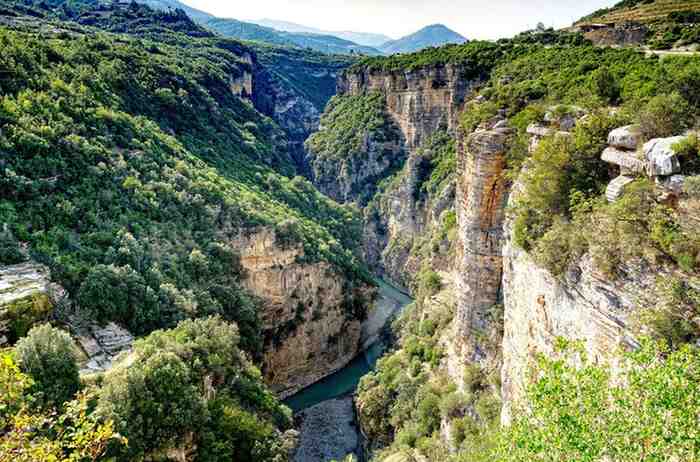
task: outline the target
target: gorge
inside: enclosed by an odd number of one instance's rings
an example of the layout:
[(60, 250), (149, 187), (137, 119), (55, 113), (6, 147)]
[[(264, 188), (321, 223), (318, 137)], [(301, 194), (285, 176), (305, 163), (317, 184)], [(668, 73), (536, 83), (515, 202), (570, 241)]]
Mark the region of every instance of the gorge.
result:
[[(647, 53), (623, 33), (626, 48), (599, 47), (585, 30), (534, 30), (500, 41), (473, 41), (383, 57), (324, 54), (313, 50), (226, 38), (191, 20), (182, 10), (157, 11), (141, 4), (0, 1), (0, 407), (0, 460), (93, 460), (330, 462), (348, 457), (377, 462), (585, 460), (683, 460), (697, 460), (697, 412), (700, 408), (700, 233), (700, 141), (700, 61), (697, 56)], [(683, 41), (692, 40), (695, 15), (668, 13), (670, 0), (625, 2), (600, 18), (661, 10), (648, 28), (659, 36), (674, 28), (658, 21), (676, 21)]]

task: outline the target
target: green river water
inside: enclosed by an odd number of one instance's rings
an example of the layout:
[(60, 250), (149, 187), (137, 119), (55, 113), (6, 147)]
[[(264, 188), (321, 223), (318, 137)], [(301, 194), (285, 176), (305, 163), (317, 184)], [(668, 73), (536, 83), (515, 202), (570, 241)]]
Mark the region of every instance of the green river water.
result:
[[(325, 401), (352, 393), (357, 387), (361, 378), (372, 370), (388, 346), (380, 339), (373, 343), (344, 368), (299, 392), (285, 400), (285, 404), (295, 412), (303, 410)], [(386, 319), (388, 323), (409, 304), (413, 301), (409, 296), (383, 281), (378, 280), (379, 292), (378, 300), (374, 308), (379, 313), (374, 313), (381, 319)]]

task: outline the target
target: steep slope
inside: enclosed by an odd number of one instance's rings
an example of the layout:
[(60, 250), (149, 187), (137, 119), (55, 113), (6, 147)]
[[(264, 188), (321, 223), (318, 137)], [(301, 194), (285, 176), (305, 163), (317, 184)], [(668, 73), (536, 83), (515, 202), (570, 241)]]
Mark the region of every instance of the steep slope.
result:
[[(398, 345), (361, 384), (357, 406), (372, 460), (533, 460), (553, 450), (565, 460), (576, 459), (585, 436), (556, 421), (559, 414), (582, 423), (620, 417), (632, 432), (643, 431), (642, 414), (661, 426), (665, 417), (687, 406), (676, 399), (666, 411), (652, 404), (622, 417), (614, 405), (604, 409), (582, 405), (569, 409), (559, 401), (559, 385), (572, 392), (580, 404), (593, 395), (601, 403), (629, 389), (615, 383), (615, 377), (637, 370), (624, 350), (640, 349), (647, 355), (645, 336), (666, 341), (679, 355), (697, 361), (698, 315), (700, 300), (700, 241), (695, 225), (700, 214), (697, 189), (700, 153), (696, 133), (700, 106), (697, 97), (700, 61), (689, 57), (647, 58), (638, 51), (593, 47), (575, 35), (546, 33), (486, 44), (453, 45), (416, 54), (366, 59), (347, 70), (340, 82), (341, 93), (329, 106), (320, 131), (307, 142), (317, 186), (338, 199), (365, 204), (365, 258), (414, 291), (419, 306), (397, 325)], [(610, 437), (596, 440), (596, 458), (612, 449), (622, 454), (640, 454), (622, 442), (630, 434), (605, 428)], [(429, 185), (434, 175), (444, 180), (450, 195), (435, 195)], [(564, 448), (550, 446), (546, 435), (553, 433), (572, 440)], [(439, 162), (423, 162), (422, 152), (431, 152), (427, 159), (446, 159), (444, 176)], [(441, 221), (419, 221), (440, 214), (449, 232), (435, 225)], [(639, 400), (648, 392), (630, 386), (629, 393)], [(671, 451), (663, 441), (654, 440), (654, 450)], [(544, 418), (551, 425), (538, 433), (537, 426)], [(435, 142), (435, 136), (444, 137), (445, 152)], [(566, 351), (580, 358), (569, 364)], [(664, 367), (663, 355), (650, 357)], [(682, 425), (682, 417), (673, 417), (673, 426)], [(677, 447), (689, 458), (693, 449)], [(587, 382), (587, 372), (601, 381)], [(527, 438), (541, 435), (533, 446)], [(641, 370), (656, 370), (646, 362)], [(530, 420), (529, 405), (537, 416)]]
[[(74, 23), (52, 24), (47, 41), (31, 33), (42, 21), (15, 16), (8, 19), (15, 30), (3, 25), (2, 76), (17, 76), (0, 82), (3, 94), (1, 149), (8, 154), (3, 169), (3, 221), (7, 227), (7, 247), (18, 249), (18, 239), (33, 258), (49, 266), (53, 278), (69, 292), (73, 305), (54, 315), (71, 324), (79, 320), (117, 321), (139, 335), (191, 318), (217, 314), (240, 325), (242, 346), (263, 363), (266, 380), (279, 392), (296, 390), (350, 361), (359, 348), (359, 324), (371, 292), (363, 269), (352, 250), (358, 246), (359, 218), (354, 210), (329, 201), (295, 173), (295, 162), (284, 132), (270, 119), (254, 108), (261, 70), (254, 51), (238, 42), (216, 37), (195, 38), (169, 31), (166, 35), (149, 31), (150, 39), (103, 33), (93, 38), (95, 29), (82, 29)], [(292, 362), (283, 360), (287, 351), (306, 353)], [(264, 262), (285, 261), (284, 269)], [(270, 290), (277, 280), (279, 293)], [(299, 374), (283, 372), (288, 366)]]
[(437, 47), (448, 44), (461, 44), (467, 42), (466, 38), (455, 32), (443, 25), (439, 24), (435, 24), (426, 27), (414, 33), (396, 40), (390, 41), (381, 45), (380, 50), (385, 54), (408, 53), (419, 51), (425, 48), (433, 47)]
[(452, 258), (450, 236), (454, 237), (455, 143), (458, 116), (462, 106), (475, 87), (501, 56), (503, 49), (497, 44), (475, 43), (464, 47), (452, 46), (411, 55), (419, 65), (412, 68), (404, 67), (400, 57), (367, 59), (348, 69), (339, 80), (339, 94), (329, 105), (321, 123), (321, 130), (309, 139), (307, 147), (314, 183), (324, 192), (341, 201), (356, 202), (363, 207), (365, 218), (364, 259), (378, 272), (404, 288), (415, 284), (423, 264), (433, 261), (437, 268), (446, 268)]

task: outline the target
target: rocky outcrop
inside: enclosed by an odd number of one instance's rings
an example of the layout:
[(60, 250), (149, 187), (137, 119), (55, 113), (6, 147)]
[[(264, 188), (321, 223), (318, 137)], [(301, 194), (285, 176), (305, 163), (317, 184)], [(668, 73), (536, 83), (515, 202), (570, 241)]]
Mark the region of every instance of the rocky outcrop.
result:
[(361, 322), (357, 307), (373, 297), (371, 291), (367, 286), (356, 287), (348, 278), (326, 262), (302, 263), (303, 251), (300, 247), (289, 247), (278, 241), (274, 231), (267, 229), (259, 229), (239, 236), (231, 243), (234, 248), (240, 249), (242, 266), (247, 274), (243, 282), (245, 288), (262, 300), (262, 319), (266, 337), (263, 365), (263, 372), (268, 385), (283, 398), (296, 392), (345, 366), (360, 352)]
[(103, 372), (109, 370), (120, 353), (130, 351), (134, 338), (129, 331), (114, 323), (110, 323), (105, 326), (101, 326), (93, 324), (86, 328), (81, 329), (77, 332), (76, 337), (78, 343), (87, 357), (81, 369), (81, 374), (87, 374)]
[(617, 24), (613, 23), (595, 24), (590, 24), (578, 26), (575, 30), (583, 33), (584, 37), (599, 46), (636, 46), (644, 43), (649, 34), (649, 28), (642, 24), (631, 22), (624, 22)]
[(409, 71), (378, 71), (366, 68), (347, 73), (339, 79), (338, 88), (339, 94), (356, 95), (376, 91), (386, 95), (387, 111), (403, 133), (408, 151), (416, 149), (435, 132), (442, 128), (450, 132), (455, 133), (459, 115), (466, 99), (471, 93), (478, 82), (462, 78), (465, 69), (460, 65), (447, 65), (414, 69)]
[(499, 302), (502, 270), (501, 244), (507, 194), (507, 184), (504, 172), (506, 165), (506, 154), (512, 130), (507, 128), (476, 131), (460, 143), (458, 151), (457, 210), (458, 225), (457, 254), (457, 290), (458, 296), (457, 325), (462, 351), (461, 357), (468, 362), (488, 362), (497, 356), (492, 346), (478, 340), (484, 336), (478, 334), (494, 330), (488, 315), (491, 308)]
[(0, 347), (8, 343), (13, 343), (25, 335), (34, 324), (48, 319), (55, 305), (65, 297), (65, 291), (59, 286), (50, 282), (50, 273), (48, 268), (34, 262), (28, 262), (19, 264), (0, 267)]
[(511, 421), (513, 408), (522, 401), (529, 377), (530, 367), (534, 365), (537, 354), (553, 355), (555, 342), (559, 337), (583, 341), (590, 358), (597, 362), (609, 362), (613, 365), (621, 348), (630, 348), (636, 344), (630, 325), (635, 309), (653, 290), (657, 273), (644, 268), (631, 266), (619, 269), (623, 276), (613, 281), (595, 270), (590, 258), (584, 258), (561, 279), (555, 278), (547, 271), (537, 266), (529, 255), (513, 244), (512, 225), (510, 221), (506, 227), (503, 255), (504, 336), (502, 347), (503, 361), (502, 374), (503, 424)]
[(341, 461), (348, 455), (360, 456), (360, 433), (355, 423), (355, 415), (353, 398), (349, 396), (343, 398), (326, 401), (301, 412), (296, 417), (299, 422), (300, 433), (299, 444), (294, 457), (294, 462), (325, 462), (333, 460)]

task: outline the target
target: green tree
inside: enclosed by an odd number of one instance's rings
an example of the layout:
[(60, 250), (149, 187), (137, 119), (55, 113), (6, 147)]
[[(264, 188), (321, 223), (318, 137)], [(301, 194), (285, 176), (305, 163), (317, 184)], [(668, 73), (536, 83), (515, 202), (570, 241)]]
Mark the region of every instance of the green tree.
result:
[(71, 399), (80, 388), (79, 372), (76, 360), (76, 347), (69, 334), (48, 324), (44, 324), (31, 329), (26, 337), (19, 340), (16, 346), (16, 351), (20, 369), (33, 378), (34, 383), (31, 389), (33, 394), (37, 394), (43, 404), (47, 406), (53, 405), (58, 406)]

